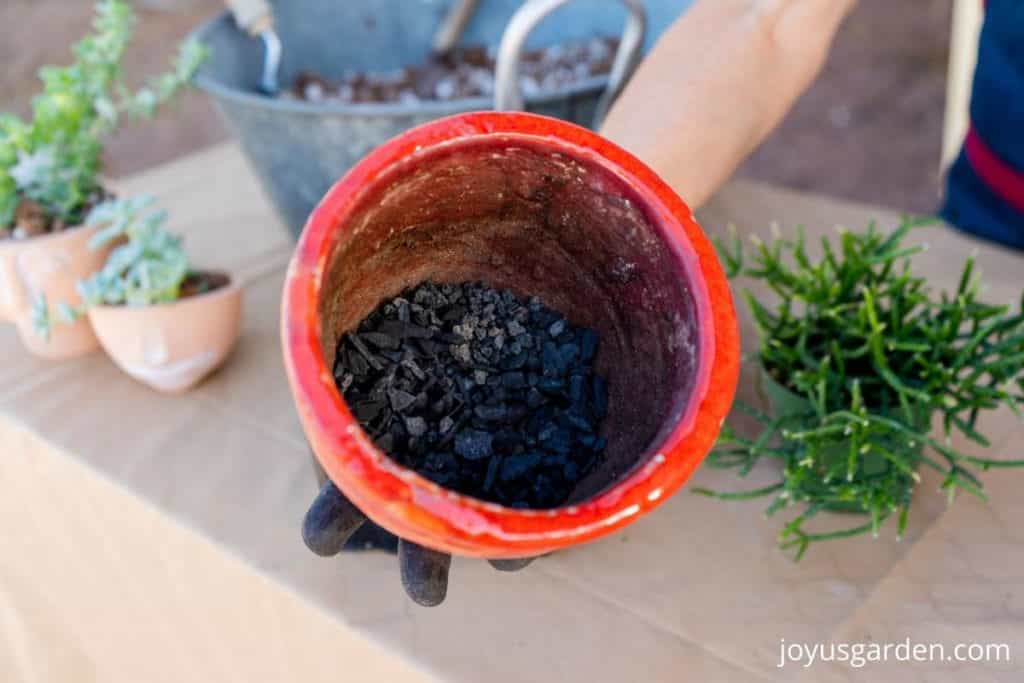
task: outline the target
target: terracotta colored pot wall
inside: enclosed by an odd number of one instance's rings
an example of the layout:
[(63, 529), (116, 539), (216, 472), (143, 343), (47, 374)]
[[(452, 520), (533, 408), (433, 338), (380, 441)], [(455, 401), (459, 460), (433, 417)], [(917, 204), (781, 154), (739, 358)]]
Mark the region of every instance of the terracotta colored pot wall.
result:
[[(107, 258), (110, 248), (92, 251), (88, 247), (88, 242), (98, 228), (83, 226), (58, 233), (24, 240), (0, 240), (0, 319), (15, 323), (25, 347), (35, 355), (52, 359), (70, 358), (91, 352), (99, 347), (88, 321), (82, 319), (71, 325), (59, 321), (55, 306), (62, 301), (72, 305), (80, 302), (75, 286), (78, 281), (99, 270)], [(33, 303), (40, 294), (45, 295), (49, 306), (52, 325), (49, 341), (40, 336), (32, 326), (31, 313)]]
[(173, 303), (138, 307), (128, 306), (100, 306), (90, 309), (89, 318), (104, 349), (123, 371), (139, 381), (159, 391), (175, 393), (189, 389), (222, 364), (234, 346), (240, 331), (242, 304), (241, 289), (236, 282), (205, 294), (189, 297)]
[[(717, 260), (685, 205), (635, 159), (592, 133), (563, 122), (522, 114), (474, 114), (432, 123), (393, 140), (365, 160), (332, 189), (313, 215), (299, 244), (286, 287), (283, 325), (286, 358), (303, 421), (320, 463), (340, 488), (376, 522), (400, 535), (438, 549), (497, 558), (533, 554), (598, 536), (626, 523), (679, 486), (707, 453), (734, 394), (738, 341), (731, 299)], [(610, 381), (610, 410), (601, 432), (609, 441), (605, 461), (580, 484), (568, 506), (555, 511), (512, 510), (448, 492), (399, 466), (371, 446), (337, 393), (329, 371), (337, 341), (382, 300), (426, 279), (444, 282), (478, 280), (540, 298), (576, 323), (596, 327), (602, 335), (597, 367)]]

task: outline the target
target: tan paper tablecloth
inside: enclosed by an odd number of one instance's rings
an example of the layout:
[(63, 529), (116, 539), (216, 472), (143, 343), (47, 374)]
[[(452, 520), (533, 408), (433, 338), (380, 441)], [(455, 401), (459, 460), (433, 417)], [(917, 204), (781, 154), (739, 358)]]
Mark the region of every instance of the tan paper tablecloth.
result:
[[(229, 365), (185, 397), (160, 396), (123, 375), (101, 354), (57, 365), (34, 360), (20, 348), (11, 326), (0, 330), (0, 682), (370, 681), (635, 681), (857, 680), (870, 681), (1019, 681), (1024, 670), (1024, 548), (1022, 471), (983, 474), (991, 504), (963, 497), (948, 510), (934, 477), (925, 475), (902, 543), (889, 524), (878, 541), (865, 537), (816, 547), (797, 565), (774, 548), (782, 518), (763, 520), (763, 502), (725, 503), (681, 492), (653, 514), (608, 539), (542, 559), (518, 574), (497, 573), (480, 561), (455, 558), (447, 602), (429, 610), (410, 604), (400, 587), (395, 559), (378, 553), (321, 560), (304, 549), (297, 528), (316, 486), (284, 377), (278, 342), (278, 303), (290, 245), (234, 147), (225, 145), (130, 180), (121, 190), (159, 194), (199, 265), (227, 267), (243, 278), (246, 288), (244, 334)], [(818, 233), (837, 224), (894, 223), (889, 213), (745, 183), (733, 183), (699, 215), (705, 227), (716, 233), (730, 223), (759, 230), (776, 220)], [(1011, 663), (900, 663), (777, 668), (781, 642), (901, 641), (910, 636), (917, 642), (1008, 642), (1013, 656)], [(992, 300), (1016, 300), (1024, 281), (1021, 258), (938, 228), (926, 235), (933, 248), (920, 260), (938, 285), (953, 286), (964, 255), (977, 248)], [(1002, 415), (986, 422), (995, 457), (1020, 455), (1024, 429)], [(737, 483), (730, 474), (702, 468), (691, 483), (724, 490), (770, 481), (771, 471)], [(744, 321), (747, 347), (755, 338)]]

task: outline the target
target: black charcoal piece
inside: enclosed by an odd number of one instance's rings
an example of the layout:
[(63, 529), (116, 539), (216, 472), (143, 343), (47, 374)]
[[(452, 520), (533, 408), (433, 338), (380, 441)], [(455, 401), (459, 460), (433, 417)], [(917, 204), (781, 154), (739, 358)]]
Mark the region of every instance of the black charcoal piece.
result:
[(563, 374), (575, 363), (576, 359), (579, 355), (579, 346), (574, 343), (566, 343), (559, 347), (559, 357), (561, 374)]
[[(374, 370), (380, 370), (384, 367), (380, 362), (370, 351), (356, 334), (351, 334), (346, 337), (352, 345)], [(362, 374), (357, 372), (356, 374)]]
[(527, 364), (528, 354), (522, 351), (520, 352), (514, 352), (513, 355), (508, 356), (502, 360), (501, 365), (502, 369), (509, 370), (517, 370), (522, 368)]
[(366, 401), (353, 405), (353, 411), (356, 419), (362, 423), (371, 422), (377, 418), (384, 406), (384, 401)]
[(359, 334), (359, 338), (363, 341), (383, 350), (394, 350), (399, 348), (401, 344), (401, 339), (399, 335), (393, 335), (382, 332), (365, 332)]
[(432, 357), (436, 355), (439, 349), (443, 348), (444, 344), (439, 342), (427, 339), (419, 339), (416, 344), (421, 354), (425, 356)]
[(553, 424), (549, 423), (542, 427), (537, 434), (537, 439), (542, 442), (549, 441), (555, 434), (558, 428)]
[(411, 437), (419, 437), (423, 435), (427, 432), (427, 424), (424, 418), (420, 417), (411, 417), (405, 419), (405, 426), (408, 433)]
[(474, 413), (477, 417), (486, 422), (503, 422), (506, 420), (508, 413), (507, 407), (503, 404), (495, 406), (481, 405), (474, 407)]
[(422, 381), (426, 379), (427, 375), (416, 361), (411, 358), (405, 358), (401, 363), (402, 367), (408, 370), (411, 375), (416, 379)]
[(397, 389), (392, 389), (388, 395), (390, 404), (393, 410), (397, 412), (403, 412), (415, 403), (417, 397), (407, 392)]
[(536, 388), (531, 388), (527, 394), (527, 406), (530, 408), (536, 408), (542, 405), (546, 400), (541, 392)]
[(501, 376), (501, 380), (504, 387), (510, 389), (518, 389), (526, 386), (526, 380), (523, 373), (514, 371), (512, 372), (507, 372)]
[(370, 365), (364, 356), (358, 353), (353, 353), (349, 355), (348, 367), (353, 375), (360, 378), (366, 377), (370, 370)]
[(550, 425), (554, 412), (553, 407), (549, 404), (544, 404), (533, 412), (526, 421), (524, 425), (525, 430), (531, 435), (535, 436)]
[(458, 433), (455, 438), (455, 451), (461, 456), (469, 460), (479, 460), (489, 457), (492, 452), (492, 442), (493, 438), (491, 434), (480, 430), (467, 429)]
[(523, 440), (522, 436), (517, 430), (505, 428), (497, 431), (493, 437), (492, 448), (500, 452), (511, 452), (521, 445)]
[(563, 466), (563, 477), (568, 481), (577, 481), (579, 477), (579, 467), (573, 462), (566, 462)]
[(541, 455), (536, 452), (528, 452), (522, 454), (509, 456), (505, 457), (501, 465), (500, 476), (502, 481), (507, 483), (520, 478), (532, 471), (541, 463)]
[(502, 458), (499, 456), (492, 456), (489, 462), (483, 485), (483, 490), (488, 493), (492, 488), (499, 468), (502, 462)]
[(593, 428), (593, 424), (578, 414), (572, 411), (565, 413), (564, 417), (565, 421), (572, 427), (583, 432), (590, 432)]
[(569, 378), (568, 397), (574, 404), (578, 404), (585, 399), (585, 378), (580, 374), (574, 374)]
[(537, 384), (537, 389), (546, 394), (553, 395), (561, 395), (565, 393), (565, 386), (564, 381), (556, 377), (542, 377)]
[(409, 302), (401, 297), (397, 297), (391, 301), (395, 305), (398, 320), (404, 323), (408, 323), (410, 318), (409, 311)]
[(452, 469), (457, 465), (455, 456), (447, 452), (434, 452), (427, 455), (424, 461), (424, 467), (430, 470), (437, 471), (442, 471)]
[(561, 367), (561, 358), (558, 352), (558, 348), (554, 343), (549, 341), (544, 344), (542, 348), (542, 353), (540, 361), (543, 370), (542, 373), (545, 377), (556, 377), (562, 374)]
[(378, 358), (382, 358), (388, 361), (392, 364), (399, 363), (403, 355), (399, 352), (394, 350), (381, 350), (378, 354)]
[(608, 403), (606, 382), (594, 372), (593, 360), (597, 353), (598, 335), (592, 330), (578, 328), (535, 298), (527, 302), (508, 291), (496, 291), (481, 283), (435, 285), (428, 281), (381, 305), (339, 342), (333, 372), (339, 388), (355, 416), (381, 450), (440, 485), (462, 493), (517, 508), (546, 508), (564, 503), (575, 486), (598, 463), (606, 442), (596, 435)]
[(527, 406), (520, 403), (509, 403), (507, 406), (507, 415), (506, 422), (510, 424), (516, 424), (518, 423), (529, 414), (529, 409)]
[(546, 448), (557, 453), (562, 454), (569, 453), (572, 447), (573, 439), (571, 433), (567, 430), (560, 428), (554, 431), (544, 444)]

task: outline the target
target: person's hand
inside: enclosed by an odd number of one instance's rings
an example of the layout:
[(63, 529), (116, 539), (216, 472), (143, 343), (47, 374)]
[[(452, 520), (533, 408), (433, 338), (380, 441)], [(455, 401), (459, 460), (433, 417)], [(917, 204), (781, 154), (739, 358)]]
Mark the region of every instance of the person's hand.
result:
[[(368, 521), (364, 513), (348, 500), (329, 479), (324, 484), (305, 516), (302, 528), (303, 539), (310, 550), (323, 557), (331, 557), (342, 552), (350, 538)], [(425, 606), (436, 606), (444, 600), (447, 592), (448, 576), (451, 560), (450, 554), (430, 549), (399, 537), (397, 550), (402, 584), (408, 596), (418, 604)], [(517, 571), (527, 566), (534, 558), (489, 560), (490, 564), (499, 571)]]

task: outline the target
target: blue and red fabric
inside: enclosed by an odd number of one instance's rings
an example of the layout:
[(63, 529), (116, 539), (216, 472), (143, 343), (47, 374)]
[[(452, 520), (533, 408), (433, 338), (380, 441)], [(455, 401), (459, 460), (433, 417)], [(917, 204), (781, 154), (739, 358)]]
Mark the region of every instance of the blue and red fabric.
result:
[(1024, 249), (1024, 0), (989, 0), (980, 42), (970, 110), (971, 127), (961, 153), (952, 167), (947, 180), (947, 196), (941, 215), (945, 220), (965, 231), (1020, 249)]

